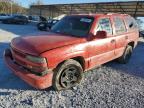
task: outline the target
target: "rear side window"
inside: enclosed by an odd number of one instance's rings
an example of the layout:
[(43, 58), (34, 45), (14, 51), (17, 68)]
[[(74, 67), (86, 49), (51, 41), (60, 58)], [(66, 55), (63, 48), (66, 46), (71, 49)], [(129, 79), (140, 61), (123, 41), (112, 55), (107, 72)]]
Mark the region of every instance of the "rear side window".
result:
[(134, 18), (133, 18), (129, 16), (125, 16), (125, 18), (124, 18), (126, 23), (129, 30), (132, 29), (138, 28), (138, 25)]
[(114, 17), (114, 22), (115, 30), (116, 34), (120, 34), (126, 32), (126, 28), (123, 20), (121, 19), (123, 18), (118, 17)]
[(97, 31), (105, 31), (109, 34), (112, 34), (112, 29), (111, 24), (109, 18), (102, 18), (104, 19), (100, 19), (99, 22), (98, 26)]
[(18, 16), (19, 19), (22, 19), (22, 16)]

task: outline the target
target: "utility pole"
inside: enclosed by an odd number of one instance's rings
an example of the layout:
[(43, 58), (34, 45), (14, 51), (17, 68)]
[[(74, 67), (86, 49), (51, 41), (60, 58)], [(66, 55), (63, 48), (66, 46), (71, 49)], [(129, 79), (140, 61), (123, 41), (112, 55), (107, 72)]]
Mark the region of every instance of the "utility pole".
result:
[(13, 5), (12, 1), (10, 1), (11, 7), (11, 15), (12, 17), (13, 9)]

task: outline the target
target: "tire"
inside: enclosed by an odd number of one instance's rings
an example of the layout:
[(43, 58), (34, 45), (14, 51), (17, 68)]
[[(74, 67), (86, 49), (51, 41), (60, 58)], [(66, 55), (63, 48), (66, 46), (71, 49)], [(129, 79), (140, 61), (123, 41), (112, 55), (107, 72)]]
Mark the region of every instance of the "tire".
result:
[(8, 24), (8, 22), (6, 21), (2, 21), (3, 24)]
[(127, 46), (122, 56), (118, 58), (118, 62), (122, 64), (124, 64), (128, 63), (131, 57), (133, 49), (132, 50), (132, 46), (128, 45)]
[[(37, 28), (39, 29), (37, 30), (46, 31), (47, 27), (48, 26), (44, 23), (38, 23)], [(40, 25), (42, 24), (45, 25), (41, 27)]]
[(139, 32), (139, 37), (144, 37), (144, 32)]
[(79, 62), (76, 61), (72, 59), (70, 59), (66, 61), (65, 62), (57, 67), (54, 71), (53, 81), (53, 85), (54, 89), (58, 91), (62, 90), (69, 89), (77, 85), (81, 82), (82, 78), (82, 75), (83, 71), (82, 67)]

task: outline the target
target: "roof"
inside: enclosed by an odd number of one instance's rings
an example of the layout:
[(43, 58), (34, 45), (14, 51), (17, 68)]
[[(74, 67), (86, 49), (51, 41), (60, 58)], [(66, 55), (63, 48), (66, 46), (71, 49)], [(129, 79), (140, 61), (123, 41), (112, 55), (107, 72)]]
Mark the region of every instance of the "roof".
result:
[(42, 10), (47, 10), (47, 11), (55, 13), (55, 12), (63, 14), (67, 14), (80, 13), (118, 13), (129, 14), (135, 17), (142, 16), (144, 16), (144, 0), (127, 0), (129, 1), (123, 0), (107, 0), (107, 3), (106, 0), (101, 0), (101, 2), (97, 2), (83, 3), (78, 3), (62, 4), (56, 4), (40, 5), (32, 5), (31, 8), (36, 8)]
[(53, 1), (49, 1), (46, 3), (45, 1), (45, 5), (63, 5), (70, 4), (68, 5), (73, 4), (85, 4), (98, 3), (109, 3), (120, 2), (118, 3), (123, 2), (133, 2), (137, 1), (135, 2), (140, 1), (144, 1), (144, 0), (76, 0), (78, 1), (74, 0), (60, 0), (62, 1), (55, 0), (51, 0)]
[(114, 13), (108, 13), (104, 14), (100, 13), (99, 14), (95, 13), (90, 14), (92, 13), (88, 14), (72, 14), (69, 16), (104, 16), (108, 15), (109, 16), (113, 15), (126, 16), (130, 16), (128, 14), (124, 14)]

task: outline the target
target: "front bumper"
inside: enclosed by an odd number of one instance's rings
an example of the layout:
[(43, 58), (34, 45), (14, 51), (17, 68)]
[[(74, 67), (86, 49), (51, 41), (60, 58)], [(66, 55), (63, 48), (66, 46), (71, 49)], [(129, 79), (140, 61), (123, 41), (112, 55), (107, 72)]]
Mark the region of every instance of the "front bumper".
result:
[(44, 89), (49, 87), (53, 85), (52, 84), (53, 72), (49, 72), (49, 73), (43, 76), (38, 76), (29, 72), (25, 69), (20, 66), (13, 61), (12, 58), (11, 53), (9, 49), (6, 49), (4, 53), (4, 58), (7, 65), (12, 71), (13, 73), (22, 79), (30, 85), (38, 89)]

